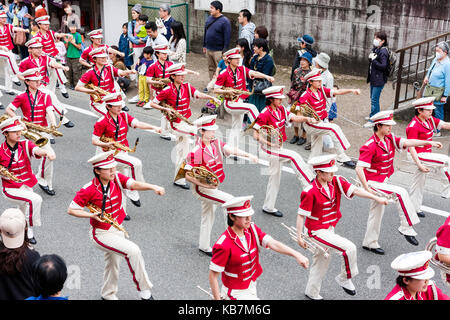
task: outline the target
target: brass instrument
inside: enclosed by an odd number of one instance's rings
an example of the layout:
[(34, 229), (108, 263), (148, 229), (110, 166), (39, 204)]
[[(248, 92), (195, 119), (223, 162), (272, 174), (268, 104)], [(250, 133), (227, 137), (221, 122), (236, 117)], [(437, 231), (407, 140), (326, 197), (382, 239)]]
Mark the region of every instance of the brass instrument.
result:
[(252, 95), (253, 93), (253, 91), (250, 92), (245, 90), (241, 90), (229, 87), (221, 87), (220, 89), (226, 91), (223, 93), (219, 94), (219, 96), (217, 97), (223, 96), (224, 99), (235, 101), (241, 96), (239, 95)]
[(93, 94), (91, 94), (94, 103), (98, 103), (102, 101), (102, 97), (107, 95), (111, 93), (97, 86), (95, 86), (91, 83), (88, 84), (84, 86), (88, 89), (94, 90), (97, 92)]
[[(293, 103), (290, 110), (291, 113), (297, 114), (297, 112), (301, 113), (299, 114), (305, 117), (313, 118), (317, 121), (320, 122), (321, 120), (316, 111), (312, 108), (306, 104), (300, 104), (300, 106), (298, 101), (294, 103)], [(299, 110), (296, 110), (297, 105), (299, 105)]]
[[(192, 170), (186, 172), (186, 174), (198, 180), (202, 183), (209, 185), (213, 187), (217, 187), (219, 184), (219, 180), (216, 174), (212, 172), (203, 166), (199, 166), (197, 167), (193, 167)], [(184, 170), (184, 165), (183, 168), (182, 170)]]
[(152, 84), (153, 86), (154, 87), (158, 89), (162, 89), (166, 87), (171, 81), (171, 79), (169, 78), (160, 78), (156, 77), (151, 79), (153, 80), (151, 81), (159, 81), (163, 83), (164, 84)]
[[(282, 147), (283, 141), (283, 137), (280, 131), (272, 126), (273, 125), (262, 125), (258, 131), (261, 136), (262, 134), (262, 138), (272, 144), (276, 144), (280, 148)], [(256, 123), (256, 119), (243, 131), (246, 132), (253, 128)]]
[[(309, 241), (309, 236), (303, 233), (302, 232), (301, 236), (303, 240), (307, 245), (307, 250), (314, 254), (318, 251), (320, 251), (324, 256), (324, 257), (328, 258), (329, 256), (328, 248), (324, 248), (324, 247), (310, 240)], [(283, 223), (280, 224), (288, 230), (292, 240), (293, 240), (298, 243), (297, 229), (294, 227), (289, 227)]]
[[(27, 130), (27, 131), (31, 131), (33, 133), (39, 135), (38, 132), (42, 132), (53, 135), (55, 137), (62, 137), (63, 135), (64, 134), (56, 130), (57, 129), (61, 126), (62, 122), (62, 121), (56, 126), (47, 127), (31, 122), (21, 119), (20, 121), (26, 126)], [(1, 116), (0, 117), (0, 123), (9, 118), (11, 117), (6, 113)]]
[(189, 124), (189, 125), (193, 125), (193, 124), (189, 119), (184, 116), (179, 112), (172, 106), (163, 102), (161, 102), (160, 105), (161, 106), (172, 111), (172, 114), (165, 110), (161, 110), (162, 113), (167, 117), (170, 122), (173, 122), (177, 120), (178, 119), (180, 119), (185, 122)]
[(438, 260), (437, 257), (436, 247), (437, 241), (437, 237), (432, 237), (434, 238), (430, 239), (426, 246), (425, 250), (429, 251), (432, 253), (432, 257), (430, 261), (431, 264), (445, 272), (450, 274), (450, 265), (448, 265)]
[(185, 178), (186, 172), (184, 168), (185, 168), (186, 162), (187, 161), (183, 161), (178, 169), (176, 176), (174, 180), (175, 181), (179, 180), (180, 179)]
[(102, 222), (107, 223), (111, 225), (120, 231), (124, 232), (125, 236), (128, 238), (129, 236), (127, 232), (124, 227), (123, 227), (113, 218), (111, 214), (106, 212), (102, 212), (101, 208), (89, 202), (86, 206), (86, 208), (88, 208), (91, 213), (93, 213), (97, 214), (102, 221)]
[(0, 166), (0, 176), (2, 176), (17, 183), (20, 183), (24, 181), (18, 178), (13, 174), (5, 167), (1, 165)]
[[(23, 130), (22, 133), (23, 137), (31, 141), (39, 147), (42, 147), (48, 143), (48, 139), (42, 136), (32, 128), (28, 128), (28, 130)], [(0, 118), (0, 123), (11, 117), (7, 114), (3, 114)], [(45, 127), (39, 125), (33, 124), (33, 125), (37, 127), (32, 127), (34, 128), (41, 127), (39, 128), (43, 128)], [(23, 120), (20, 121), (25, 124)], [(29, 122), (26, 123), (30, 124)]]
[(112, 138), (102, 135), (100, 138), (100, 141), (106, 143), (113, 142), (113, 145), (111, 149), (111, 150), (114, 149), (116, 150), (115, 156), (120, 151), (128, 152), (133, 153), (136, 151), (136, 148), (139, 141), (139, 138), (136, 139), (134, 147), (132, 148), (129, 147), (116, 141)]

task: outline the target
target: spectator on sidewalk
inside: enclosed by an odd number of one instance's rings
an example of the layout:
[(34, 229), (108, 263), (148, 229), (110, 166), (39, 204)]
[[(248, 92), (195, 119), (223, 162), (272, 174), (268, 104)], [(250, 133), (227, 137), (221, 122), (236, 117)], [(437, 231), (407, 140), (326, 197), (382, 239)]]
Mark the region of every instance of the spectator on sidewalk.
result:
[(255, 28), (254, 35), (254, 39), (259, 39), (257, 38), (266, 39), (267, 41), (268, 37), (268, 31), (266, 27), (264, 26), (259, 26)]
[(152, 58), (154, 51), (152, 47), (145, 47), (141, 56), (138, 63), (137, 63), (135, 68), (138, 73), (138, 92), (139, 100), (136, 105), (139, 107), (143, 107), (147, 103), (149, 102), (150, 96), (150, 89), (147, 80), (146, 74), (148, 69), (154, 62)]
[(441, 120), (444, 120), (444, 106), (447, 102), (447, 98), (450, 93), (450, 59), (448, 55), (450, 50), (450, 46), (445, 41), (438, 43), (435, 49), (436, 55), (424, 80), (425, 84), (427, 85), (424, 90), (424, 96), (433, 96), (436, 98), (434, 104), (436, 108), (434, 111), (435, 117)]
[(169, 47), (171, 51), (169, 55), (169, 60), (175, 63), (185, 63), (186, 61), (187, 44), (183, 24), (175, 20), (171, 25), (171, 30), (172, 36), (169, 41)]
[(55, 254), (44, 255), (37, 260), (33, 267), (33, 282), (36, 288), (37, 295), (28, 297), (26, 300), (68, 300), (68, 297), (61, 294), (63, 287), (68, 275), (65, 261), (59, 256)]
[(170, 5), (166, 4), (161, 4), (159, 8), (159, 17), (161, 18), (164, 25), (166, 31), (164, 35), (168, 41), (169, 41), (172, 36), (172, 25), (176, 20), (170, 15), (171, 11)]
[(252, 47), (255, 35), (255, 31), (256, 25), (252, 22), (250, 22), (252, 15), (250, 11), (246, 9), (244, 9), (239, 12), (238, 21), (241, 26), (241, 28), (240, 33), (238, 38), (244, 38), (248, 41), (249, 47)]
[(118, 45), (119, 51), (124, 53), (124, 61), (127, 68), (129, 69), (132, 67), (133, 63), (133, 58), (134, 57), (130, 56), (132, 48), (131, 43), (128, 38), (128, 23), (124, 23), (122, 26), (122, 33), (119, 39)]
[[(125, 64), (124, 58), (120, 55), (113, 52), (109, 52), (109, 58), (111, 59), (113, 66), (119, 70), (127, 71), (128, 69)], [(122, 90), (126, 92), (130, 85), (131, 81), (130, 77), (128, 76), (120, 76), (117, 78), (117, 82)], [(119, 52), (119, 48), (114, 45), (110, 47)]]
[[(153, 48), (156, 46), (169, 44), (167, 40), (163, 35), (158, 32), (158, 28), (155, 22), (151, 21), (145, 25), (145, 29), (147, 30), (148, 38), (145, 46), (149, 46)], [(155, 52), (152, 57), (153, 61), (157, 61), (157, 56), (156, 58)]]
[(32, 284), (33, 263), (39, 259), (40, 254), (31, 247), (26, 236), (27, 232), (25, 217), (19, 209), (13, 208), (5, 210), (0, 217), (0, 232), (2, 239), (0, 243), (0, 300), (22, 300), (32, 295), (38, 294)]
[[(220, 1), (212, 1), (210, 4), (210, 15), (205, 24), (203, 43), (203, 53), (206, 54), (208, 64), (209, 78), (212, 79), (216, 70), (218, 63), (222, 57), (222, 53), (228, 50), (231, 34), (231, 24), (228, 18), (227, 18), (222, 14), (223, 6)], [(207, 91), (206, 87), (204, 91)]]
[(291, 81), (293, 80), (293, 76), (294, 70), (295, 70), (299, 67), (300, 63), (301, 56), (302, 56), (304, 52), (309, 52), (313, 58), (316, 57), (317, 53), (313, 48), (312, 50), (312, 46), (314, 43), (314, 39), (311, 35), (306, 34), (301, 37), (298, 37), (297, 40), (299, 44), (299, 50), (297, 50), (294, 60), (291, 73), (291, 78), (290, 76)]
[[(387, 80), (388, 74), (389, 53), (388, 49), (387, 36), (384, 31), (375, 32), (373, 43), (373, 47), (369, 56), (369, 65), (367, 83), (370, 83), (371, 111), (368, 119), (380, 111), (380, 99), (381, 93)], [(365, 126), (371, 126), (370, 120)]]
[[(28, 9), (26, 5), (23, 0), (14, 0), (11, 4), (6, 12), (8, 18), (8, 22), (15, 27), (24, 29), (28, 29), (30, 25), (29, 17), (27, 19)], [(20, 55), (22, 60), (28, 57), (28, 48), (24, 45), (18, 45), (14, 44), (13, 52)], [(25, 34), (25, 43), (29, 38), (28, 34)]]
[(242, 65), (248, 68), (250, 67), (250, 63), (253, 57), (253, 54), (248, 44), (248, 41), (244, 38), (239, 38), (237, 41), (236, 45), (240, 50), (241, 57), (241, 61), (240, 65)]
[(81, 35), (77, 31), (76, 25), (70, 25), (69, 30), (72, 37), (67, 40), (65, 44), (67, 48), (67, 66), (69, 67), (69, 71), (67, 72), (68, 84), (70, 89), (73, 90), (81, 77), (82, 71), (82, 66), (79, 62), (81, 55), (81, 51), (82, 39)]
[(77, 30), (78, 29), (82, 28), (81, 27), (80, 19), (78, 15), (74, 13), (74, 12), (70, 3), (70, 2), (66, 1), (63, 3), (63, 7), (65, 14), (62, 18), (61, 23), (61, 27), (59, 31), (59, 33), (68, 33), (70, 32), (70, 28), (71, 26), (75, 26)]
[(139, 17), (139, 16), (142, 12), (142, 6), (139, 4), (137, 4), (132, 7), (131, 12), (132, 19), (128, 24), (127, 28), (128, 32), (128, 40), (131, 42), (134, 53), (134, 63), (137, 63), (138, 59), (138, 58), (141, 54), (146, 42), (136, 38), (136, 35), (139, 30), (140, 26), (137, 26), (137, 21)]

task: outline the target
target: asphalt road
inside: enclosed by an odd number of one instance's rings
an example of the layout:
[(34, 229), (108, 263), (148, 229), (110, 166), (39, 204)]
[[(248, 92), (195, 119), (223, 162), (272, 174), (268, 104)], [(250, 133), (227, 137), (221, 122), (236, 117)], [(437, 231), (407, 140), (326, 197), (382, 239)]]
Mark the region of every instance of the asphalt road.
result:
[[(151, 192), (141, 192), (142, 208), (137, 208), (128, 201), (127, 210), (132, 219), (123, 223), (133, 241), (140, 246), (146, 263), (146, 269), (154, 286), (153, 294), (156, 299), (178, 300), (183, 299), (206, 300), (210, 297), (196, 287), (198, 285), (209, 290), (208, 276), (209, 258), (198, 251), (198, 239), (200, 219), (200, 203), (190, 192), (172, 186), (173, 165), (169, 158), (175, 144), (159, 138), (156, 134), (139, 130), (130, 130), (129, 141), (133, 143), (136, 137), (141, 138), (135, 155), (143, 161), (145, 181), (163, 186), (167, 194), (161, 197)], [(94, 247), (89, 237), (89, 221), (67, 215), (67, 208), (77, 191), (92, 178), (92, 168), (86, 161), (96, 153), (90, 141), (96, 118), (89, 114), (88, 96), (70, 90), (70, 99), (65, 99), (58, 93), (61, 101), (86, 112), (70, 110), (68, 116), (76, 125), (73, 129), (62, 128), (64, 135), (53, 145), (57, 155), (54, 174), (54, 187), (57, 195), (51, 198), (35, 186), (35, 191), (43, 196), (42, 217), (42, 227), (34, 228), (37, 241), (36, 249), (41, 254), (56, 253), (64, 258), (69, 268), (69, 276), (63, 293), (73, 300), (99, 300), (104, 266), (103, 253)], [(329, 300), (382, 300), (395, 284), (396, 273), (390, 267), (391, 262), (399, 255), (406, 252), (422, 250), (446, 217), (426, 211), (426, 215), (415, 228), (418, 234), (419, 247), (412, 246), (398, 233), (399, 219), (395, 204), (387, 207), (383, 220), (380, 243), (387, 253), (382, 257), (361, 249), (368, 214), (369, 200), (357, 198), (350, 200), (343, 200), (341, 209), (343, 216), (336, 229), (337, 233), (351, 240), (357, 245), (359, 274), (353, 280), (357, 290), (357, 296), (348, 296), (333, 279), (339, 272), (342, 259), (335, 253), (322, 286), (321, 296)], [(298, 247), (290, 238), (287, 232), (280, 224), (295, 225), (301, 187), (294, 175), (283, 171), (281, 187), (276, 207), (284, 213), (284, 217), (278, 218), (261, 213), (268, 177), (260, 174), (263, 166), (229, 160), (225, 166), (226, 180), (219, 188), (236, 196), (255, 195), (252, 204), (256, 212), (252, 220), (269, 234), (303, 253), (310, 258), (310, 253)], [(304, 291), (309, 272), (298, 266), (293, 258), (281, 255), (266, 249), (260, 255), (264, 272), (258, 281), (258, 296), (262, 299), (275, 300), (305, 300)], [(122, 262), (118, 295), (120, 299), (131, 300), (139, 298), (126, 263)], [(129, 104), (131, 114), (140, 120), (159, 125), (160, 113), (155, 110), (146, 111)], [(433, 192), (426, 192), (424, 205), (447, 213), (450, 200), (445, 200)], [(216, 212), (216, 219), (212, 234), (213, 243), (225, 229), (225, 222), (220, 207)], [(392, 181), (404, 186), (411, 182), (403, 176), (395, 174)], [(354, 171), (341, 167), (338, 173), (348, 178), (355, 177)], [(434, 280), (449, 295), (449, 289), (444, 287), (437, 268)], [(247, 150), (255, 151), (254, 142), (248, 136), (245, 140)], [(5, 95), (1, 100), (6, 107), (13, 96)], [(7, 202), (1, 197), (0, 206), (1, 211), (8, 207)], [(306, 159), (307, 151), (297, 147), (301, 155)]]

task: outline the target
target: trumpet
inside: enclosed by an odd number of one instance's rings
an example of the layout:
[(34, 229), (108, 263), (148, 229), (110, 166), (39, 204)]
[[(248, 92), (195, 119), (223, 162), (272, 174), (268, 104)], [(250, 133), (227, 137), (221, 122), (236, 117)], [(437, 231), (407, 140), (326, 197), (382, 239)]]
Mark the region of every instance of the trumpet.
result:
[(5, 167), (1, 165), (0, 166), (0, 176), (2, 176), (17, 183), (21, 183), (24, 181), (19, 178), (18, 178)]
[[(328, 258), (329, 256), (328, 248), (324, 248), (324, 247), (310, 240), (310, 237), (303, 233), (302, 232), (301, 236), (303, 240), (307, 245), (307, 250), (314, 254), (318, 251), (320, 251), (324, 256), (324, 257)], [(289, 227), (283, 223), (280, 224), (288, 230), (292, 240), (296, 242), (298, 242), (297, 228), (293, 227), (294, 226)]]
[(153, 84), (154, 87), (158, 89), (162, 89), (166, 87), (171, 81), (171, 79), (169, 78), (162, 78), (156, 77), (151, 79), (153, 80), (151, 81), (158, 81), (163, 83), (161, 84)]
[(113, 217), (110, 213), (102, 212), (102, 211), (99, 207), (94, 204), (89, 202), (86, 206), (87, 209), (92, 213), (97, 214), (102, 221), (102, 222), (107, 223), (111, 225), (120, 231), (124, 232), (125, 236), (129, 239), (129, 236), (127, 232)]
[(189, 119), (184, 116), (179, 112), (172, 106), (163, 102), (161, 102), (160, 105), (165, 108), (170, 110), (173, 113), (171, 114), (170, 115), (169, 111), (163, 110), (160, 111), (167, 117), (170, 122), (173, 122), (177, 120), (177, 119), (181, 119), (183, 121), (189, 124), (189, 125), (193, 125), (193, 124)]
[(253, 94), (253, 90), (250, 92), (245, 90), (241, 90), (229, 87), (226, 87), (224, 86), (219, 89), (226, 91), (223, 93), (219, 94), (219, 98), (221, 96), (226, 99), (229, 100), (235, 101), (242, 95), (251, 95)]
[(438, 260), (437, 257), (436, 247), (437, 241), (437, 237), (432, 237), (434, 238), (430, 239), (426, 246), (425, 250), (429, 251), (432, 253), (432, 257), (430, 261), (431, 264), (445, 272), (450, 274), (450, 265), (448, 265)]
[(104, 135), (103, 134), (100, 138), (100, 141), (106, 143), (113, 142), (113, 144), (112, 148), (116, 150), (115, 156), (120, 151), (128, 152), (133, 153), (136, 151), (136, 148), (139, 141), (139, 138), (136, 139), (134, 147), (132, 148), (129, 147), (114, 140), (113, 138), (107, 137)]
[(91, 95), (92, 98), (94, 103), (98, 103), (102, 101), (102, 97), (107, 95), (111, 93), (97, 86), (94, 86), (94, 84), (90, 83), (84, 86), (88, 89), (94, 90), (97, 92)]

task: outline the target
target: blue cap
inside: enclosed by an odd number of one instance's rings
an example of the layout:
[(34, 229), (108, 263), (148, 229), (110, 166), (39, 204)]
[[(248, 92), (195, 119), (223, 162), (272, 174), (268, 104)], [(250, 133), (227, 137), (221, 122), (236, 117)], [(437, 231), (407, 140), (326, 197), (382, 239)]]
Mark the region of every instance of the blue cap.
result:
[(297, 39), (299, 42), (305, 42), (307, 44), (312, 45), (314, 42), (314, 40), (312, 36), (306, 34), (302, 36)]
[(312, 55), (308, 52), (307, 51), (303, 53), (300, 57), (302, 60), (302, 58), (308, 60), (308, 61), (310, 64), (311, 66), (312, 62), (312, 58), (313, 59)]

